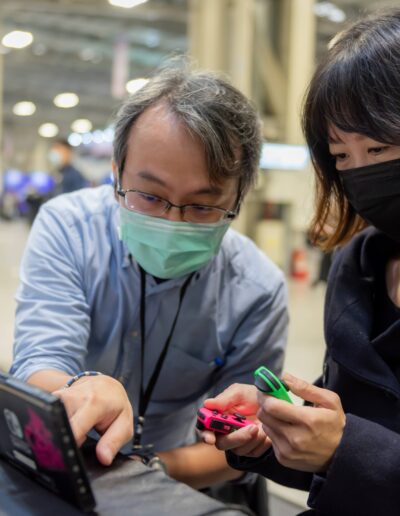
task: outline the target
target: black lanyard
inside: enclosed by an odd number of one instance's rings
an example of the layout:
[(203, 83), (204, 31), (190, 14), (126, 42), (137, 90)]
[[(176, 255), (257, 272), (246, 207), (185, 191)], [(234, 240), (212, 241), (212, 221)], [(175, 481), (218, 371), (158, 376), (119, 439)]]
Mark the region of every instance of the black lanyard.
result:
[(144, 362), (145, 340), (145, 295), (146, 273), (139, 265), (141, 285), (140, 312), (141, 340), (141, 378), (139, 398), (138, 416), (135, 419), (135, 430), (133, 444), (134, 449), (141, 448), (141, 440), (145, 418), (145, 414), (155, 386), (163, 365), (177, 321), (180, 311), (182, 302), (189, 284), (194, 274), (190, 274), (182, 286), (180, 291), (178, 307), (170, 331), (157, 362), (146, 388), (145, 390), (143, 383), (144, 375)]

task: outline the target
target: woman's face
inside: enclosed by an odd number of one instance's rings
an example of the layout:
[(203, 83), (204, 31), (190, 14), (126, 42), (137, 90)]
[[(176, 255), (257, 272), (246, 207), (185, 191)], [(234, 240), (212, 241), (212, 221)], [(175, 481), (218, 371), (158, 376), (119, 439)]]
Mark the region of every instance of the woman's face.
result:
[(347, 133), (334, 126), (329, 127), (329, 152), (335, 158), (336, 164), (336, 169), (340, 171), (392, 160), (400, 158), (400, 146), (379, 142), (359, 133)]

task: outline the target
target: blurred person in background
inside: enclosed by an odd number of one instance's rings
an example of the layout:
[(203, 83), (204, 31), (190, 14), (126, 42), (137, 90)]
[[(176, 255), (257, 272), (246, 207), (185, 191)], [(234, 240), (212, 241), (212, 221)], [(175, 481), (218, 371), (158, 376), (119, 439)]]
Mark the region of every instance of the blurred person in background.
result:
[(261, 143), (259, 118), (250, 102), (228, 82), (212, 73), (196, 73), (167, 66), (126, 102), (118, 114), (115, 126), (113, 169), (115, 186), (107, 185), (57, 197), (44, 205), (35, 221), (22, 262), (21, 281), (17, 296), (16, 330), (12, 374), (46, 390), (55, 391), (64, 401), (79, 445), (93, 427), (102, 435), (95, 450), (102, 464), (110, 464), (118, 450), (128, 441), (125, 451), (145, 463), (165, 467), (172, 477), (200, 489), (223, 483), (221, 499), (250, 505), (258, 514), (267, 515), (267, 506), (255, 507), (259, 484), (254, 475), (244, 475), (228, 466), (224, 453), (198, 441), (195, 430), (196, 414), (205, 397), (216, 394), (234, 382), (251, 383), (253, 370), (262, 361), (277, 373), (281, 370), (287, 333), (287, 295), (283, 274), (249, 239), (229, 228), (257, 175)]
[(80, 171), (73, 165), (73, 149), (67, 140), (59, 139), (53, 143), (48, 154), (49, 161), (58, 173), (60, 176), (59, 188), (57, 189), (58, 193), (68, 193), (87, 187), (89, 184)]
[[(313, 160), (316, 175), (317, 193), (313, 233), (326, 250), (336, 249), (329, 277), (325, 309), (325, 335), (327, 346), (322, 375), (314, 386), (289, 374), (283, 377), (292, 392), (306, 401), (306, 406), (294, 405), (257, 392), (255, 386), (233, 385), (216, 398), (205, 402), (207, 408), (240, 412), (254, 417), (254, 425), (220, 438), (210, 433), (202, 435), (205, 440), (228, 452), (229, 463), (240, 470), (257, 472), (285, 485), (309, 491), (310, 514), (330, 516), (397, 516), (400, 512), (400, 177), (400, 9), (376, 13), (357, 22), (335, 37), (324, 60), (316, 70), (308, 91), (303, 114), (303, 127)], [(325, 223), (334, 221), (328, 232)]]

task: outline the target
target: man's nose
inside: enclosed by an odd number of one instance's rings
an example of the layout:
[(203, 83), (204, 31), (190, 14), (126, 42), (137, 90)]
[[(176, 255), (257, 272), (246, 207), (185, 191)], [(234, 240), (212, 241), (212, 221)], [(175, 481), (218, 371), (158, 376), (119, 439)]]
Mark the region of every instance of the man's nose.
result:
[(183, 212), (182, 208), (181, 208), (174, 206), (170, 206), (163, 215), (163, 218), (171, 221), (178, 222), (182, 222), (184, 221)]

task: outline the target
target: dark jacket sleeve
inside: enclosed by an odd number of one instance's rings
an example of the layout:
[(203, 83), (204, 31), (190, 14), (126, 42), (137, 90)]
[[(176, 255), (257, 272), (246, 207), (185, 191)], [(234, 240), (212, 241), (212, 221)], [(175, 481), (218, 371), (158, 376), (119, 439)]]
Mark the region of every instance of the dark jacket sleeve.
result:
[(231, 467), (243, 471), (249, 471), (254, 472), (285, 486), (302, 490), (309, 491), (311, 484), (313, 475), (311, 473), (307, 473), (287, 468), (279, 464), (274, 454), (273, 450), (270, 450), (257, 459), (247, 457), (239, 456), (230, 451), (226, 452), (227, 461)]
[(400, 435), (380, 425), (347, 413), (347, 421), (341, 442), (335, 454), (325, 479), (315, 475), (308, 502), (319, 513), (329, 516), (337, 515), (346, 516), (352, 516), (359, 514), (365, 516), (374, 516), (381, 514), (388, 516), (398, 516), (400, 512)]

